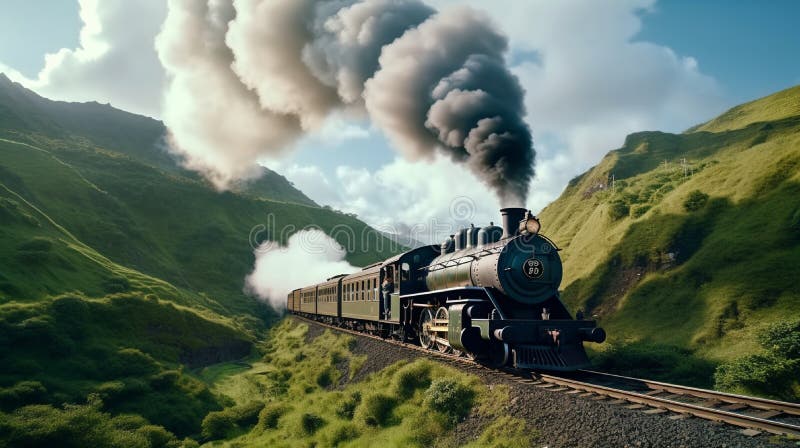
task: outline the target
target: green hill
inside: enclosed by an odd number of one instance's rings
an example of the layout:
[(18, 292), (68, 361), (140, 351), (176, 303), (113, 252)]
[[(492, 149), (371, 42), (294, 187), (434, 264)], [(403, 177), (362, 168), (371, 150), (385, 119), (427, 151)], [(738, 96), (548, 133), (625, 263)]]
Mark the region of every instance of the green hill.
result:
[[(103, 437), (100, 446), (161, 446), (172, 437), (196, 436), (206, 415), (229, 405), (224, 397), (212, 392), (196, 371), (206, 366), (239, 359), (257, 353), (257, 344), (277, 316), (270, 307), (243, 293), (244, 279), (254, 264), (253, 239), (285, 242), (292, 232), (311, 225), (333, 234), (343, 246), (353, 249), (346, 260), (360, 266), (393, 255), (391, 242), (354, 217), (317, 206), (275, 172), (241, 191), (218, 193), (199, 177), (178, 167), (157, 145), (164, 131), (162, 123), (100, 105), (51, 102), (0, 77), (0, 360), (0, 445), (50, 446), (83, 439), (82, 424)], [(362, 239), (350, 239), (340, 226), (347, 226)], [(36, 424), (60, 429), (48, 432)]]
[[(695, 359), (694, 365), (669, 366), (670, 357), (663, 362), (650, 358), (653, 369), (667, 375), (685, 375), (687, 381), (710, 386), (714, 366), (764, 354), (763, 334), (779, 323), (800, 321), (800, 167), (800, 86), (741, 106), (683, 134), (644, 132), (628, 136), (623, 147), (610, 152), (598, 165), (571, 181), (561, 196), (540, 213), (546, 231), (563, 249), (565, 279), (563, 297), (570, 305), (598, 315), (612, 338), (612, 353), (623, 360), (625, 354), (616, 351), (627, 344), (632, 351), (645, 346)], [(761, 393), (771, 393), (763, 377)], [(603, 362), (615, 363), (608, 355)], [(687, 370), (676, 374), (675, 367)], [(717, 384), (723, 374), (717, 371)], [(800, 362), (789, 367), (800, 369)], [(618, 364), (611, 367), (631, 368)]]
[[(180, 168), (175, 157), (167, 152), (164, 140), (167, 133), (166, 129), (160, 121), (116, 109), (107, 104), (90, 103), (73, 103), (48, 100), (10, 80), (0, 72), (0, 137), (36, 144), (44, 139), (55, 140), (64, 145), (94, 146), (126, 155), (132, 159), (164, 171), (172, 172), (191, 179), (203, 181), (198, 175)], [(237, 186), (239, 192), (262, 198), (314, 206), (317, 205), (282, 176), (264, 167), (260, 178)]]

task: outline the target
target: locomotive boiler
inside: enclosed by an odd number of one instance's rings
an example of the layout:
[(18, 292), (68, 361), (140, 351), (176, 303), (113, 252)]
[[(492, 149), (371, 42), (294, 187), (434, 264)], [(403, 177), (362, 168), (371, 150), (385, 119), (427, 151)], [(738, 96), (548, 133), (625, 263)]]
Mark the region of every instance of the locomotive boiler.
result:
[[(468, 356), (490, 365), (542, 370), (572, 370), (587, 367), (589, 362), (583, 347), (584, 341), (601, 343), (605, 340), (605, 333), (594, 321), (572, 316), (560, 298), (558, 290), (562, 277), (562, 264), (555, 243), (539, 233), (540, 224), (537, 218), (524, 208), (506, 208), (501, 210), (503, 228), (493, 225), (461, 229), (441, 244), (420, 247), (367, 267), (355, 274), (334, 277), (323, 283), (292, 292), (288, 298), (290, 311), (350, 328), (416, 341), (423, 347)], [(395, 289), (391, 294), (390, 307), (385, 310), (378, 287), (390, 276)], [(333, 291), (338, 291), (338, 308), (317, 305), (330, 302)], [(320, 290), (321, 303), (314, 305), (313, 289)]]

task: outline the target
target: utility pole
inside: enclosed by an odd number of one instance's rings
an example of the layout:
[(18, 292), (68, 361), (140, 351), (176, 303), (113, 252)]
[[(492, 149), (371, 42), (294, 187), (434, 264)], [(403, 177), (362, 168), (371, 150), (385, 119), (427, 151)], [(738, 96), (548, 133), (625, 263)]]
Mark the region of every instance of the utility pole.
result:
[(682, 165), (684, 173), (684, 178), (686, 178), (687, 177), (688, 167), (686, 160), (686, 158), (682, 158)]

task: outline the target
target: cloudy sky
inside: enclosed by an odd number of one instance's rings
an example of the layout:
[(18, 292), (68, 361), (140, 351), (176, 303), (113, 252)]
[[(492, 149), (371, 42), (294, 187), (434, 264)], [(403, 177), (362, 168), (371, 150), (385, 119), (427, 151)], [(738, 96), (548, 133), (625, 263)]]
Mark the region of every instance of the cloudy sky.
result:
[[(474, 70), (495, 70), (499, 81), (473, 88), (502, 96), (520, 85), (524, 91), (524, 119), (532, 132), (536, 161), (525, 204), (536, 212), (559, 195), (568, 180), (593, 165), (609, 150), (619, 147), (628, 133), (644, 130), (679, 131), (708, 119), (731, 106), (800, 83), (800, 33), (794, 22), (800, 15), (800, 3), (792, 0), (767, 2), (616, 0), (551, 1), (547, 0), (428, 0), (424, 6), (414, 2), (367, 1), (360, 11), (329, 11), (309, 1), (281, 2), (270, 0), (99, 0), (59, 1), (5, 0), (0, 21), (0, 71), (52, 99), (108, 102), (119, 108), (163, 119), (172, 131), (174, 144), (190, 166), (203, 172), (222, 189), (232, 179), (250, 176), (255, 160), (283, 174), (317, 202), (355, 213), (373, 225), (448, 222), (455, 218), (480, 224), (495, 218), (501, 201), (479, 164), (443, 150), (426, 150), (427, 135), (419, 136), (418, 129), (436, 131), (448, 142), (458, 133), (459, 109), (442, 119), (449, 106), (473, 104), (477, 97), (457, 98), (444, 92), (418, 124), (400, 108), (418, 80), (406, 72), (434, 73), (441, 59), (460, 57), (451, 42), (482, 36), (464, 54), (478, 53), (491, 64)], [(372, 29), (365, 17), (380, 8), (402, 8), (401, 23), (385, 21)], [(456, 87), (465, 78), (452, 75), (435, 81)], [(504, 108), (499, 114), (516, 114), (522, 109)], [(451, 145), (457, 150), (468, 146), (468, 139)], [(465, 4), (482, 12), (463, 12)], [(499, 104), (490, 97), (485, 104)]]

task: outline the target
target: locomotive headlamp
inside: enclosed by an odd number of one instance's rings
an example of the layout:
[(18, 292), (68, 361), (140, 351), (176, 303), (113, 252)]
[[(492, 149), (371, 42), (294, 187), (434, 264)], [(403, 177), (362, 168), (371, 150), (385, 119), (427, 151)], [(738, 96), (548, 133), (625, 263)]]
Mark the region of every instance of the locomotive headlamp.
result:
[(532, 235), (534, 235), (538, 233), (540, 229), (540, 221), (528, 211), (526, 212), (525, 219), (522, 220), (519, 225), (519, 231), (522, 233), (526, 233)]

